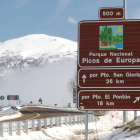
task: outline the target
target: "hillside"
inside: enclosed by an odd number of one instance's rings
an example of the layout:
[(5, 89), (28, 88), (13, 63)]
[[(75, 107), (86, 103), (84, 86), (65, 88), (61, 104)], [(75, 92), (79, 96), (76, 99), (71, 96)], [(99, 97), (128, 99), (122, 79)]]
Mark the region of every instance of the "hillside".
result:
[(34, 35), (30, 35), (19, 38), (6, 41), (0, 43), (0, 83), (1, 95), (5, 96), (4, 104), (9, 103), (5, 100), (7, 95), (19, 95), (21, 101), (27, 103), (31, 101), (34, 103), (38, 103), (39, 98), (42, 98), (43, 104), (50, 105), (54, 106), (55, 103), (58, 106), (66, 106), (70, 101), (72, 104), (72, 97), (70, 92), (68, 89), (68, 83), (70, 79), (75, 75), (76, 69), (77, 43), (66, 39), (40, 34), (36, 34)]
[(49, 62), (53, 62), (61, 59), (62, 58), (74, 58), (77, 54), (76, 55), (77, 47), (77, 43), (69, 40), (57, 37), (50, 36), (42, 34), (33, 34), (35, 35), (30, 35), (22, 37), (15, 39), (10, 40), (3, 42), (0, 43), (0, 74), (2, 75), (14, 69), (21, 70), (25, 69), (28, 67), (34, 67), (43, 66), (49, 63)]
[(137, 118), (129, 122), (125, 125), (120, 126), (115, 130), (108, 136), (102, 139), (99, 140), (140, 140), (140, 117)]

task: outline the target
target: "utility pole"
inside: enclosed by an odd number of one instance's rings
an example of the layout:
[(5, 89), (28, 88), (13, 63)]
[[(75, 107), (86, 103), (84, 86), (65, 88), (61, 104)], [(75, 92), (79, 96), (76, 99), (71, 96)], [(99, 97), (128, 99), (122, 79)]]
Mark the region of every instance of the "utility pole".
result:
[(124, 19), (127, 19), (127, 13), (126, 10), (127, 12), (126, 4), (126, 0), (124, 0)]
[(63, 97), (62, 99), (62, 109), (63, 107)]

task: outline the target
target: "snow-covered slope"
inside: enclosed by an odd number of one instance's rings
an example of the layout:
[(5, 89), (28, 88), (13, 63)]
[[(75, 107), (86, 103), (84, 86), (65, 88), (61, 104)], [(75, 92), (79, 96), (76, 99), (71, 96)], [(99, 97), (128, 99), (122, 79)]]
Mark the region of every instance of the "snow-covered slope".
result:
[(35, 35), (30, 35), (15, 39), (10, 40), (3, 42), (0, 43), (0, 75), (5, 69), (5, 71), (13, 69), (24, 69), (28, 67), (32, 67), (41, 66), (53, 61), (53, 62), (59, 60), (64, 57), (67, 58), (74, 58), (76, 55), (77, 47), (77, 43), (69, 40), (57, 37), (54, 37), (42, 34), (33, 34)]
[(8, 114), (16, 112), (18, 112), (18, 109), (17, 111), (11, 108), (12, 107), (8, 107), (6, 108), (2, 108), (0, 111), (0, 115), (4, 114)]
[[(58, 55), (61, 57), (66, 55), (71, 55), (72, 57), (75, 53), (74, 51), (78, 50), (77, 49), (76, 47), (77, 43), (69, 40), (57, 37), (50, 36), (42, 34), (33, 34), (35, 35), (30, 35), (23, 37), (11, 40), (1, 43), (0, 44), (0, 55), (6, 55), (7, 52), (11, 52), (16, 55), (18, 54), (22, 56), (23, 58), (32, 57), (39, 57), (43, 55), (44, 54), (48, 54), (48, 56), (57, 55)], [(65, 56), (67, 57), (69, 56)]]
[(114, 131), (108, 136), (100, 140), (140, 140), (140, 117), (137, 118), (129, 122), (125, 125), (123, 125), (118, 128)]
[[(34, 103), (38, 103), (38, 98), (42, 98), (44, 104), (48, 105), (52, 105), (57, 104), (57, 106), (66, 106), (70, 101), (72, 104), (72, 97), (70, 92), (68, 89), (68, 83), (70, 79), (75, 75), (76, 69), (77, 43), (66, 39), (40, 34), (36, 34), (34, 35), (30, 35), (0, 43), (0, 83), (1, 95), (7, 96), (8, 95), (19, 95), (21, 101), (29, 103), (31, 100)], [(5, 104), (8, 103), (5, 99), (4, 101)]]

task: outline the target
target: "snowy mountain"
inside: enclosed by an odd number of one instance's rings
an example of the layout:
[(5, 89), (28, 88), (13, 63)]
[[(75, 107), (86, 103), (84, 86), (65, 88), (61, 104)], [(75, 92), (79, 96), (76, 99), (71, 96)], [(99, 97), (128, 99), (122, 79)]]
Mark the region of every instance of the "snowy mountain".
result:
[[(55, 106), (53, 105), (56, 104), (61, 107), (62, 106), (66, 106), (70, 101), (72, 104), (72, 98), (71, 93), (68, 89), (68, 84), (69, 80), (73, 77), (76, 71), (77, 49), (77, 43), (66, 39), (40, 34), (36, 34), (34, 35), (30, 35), (23, 37), (3, 42), (0, 43), (0, 87), (1, 91), (0, 94), (5, 96), (4, 104), (9, 104), (5, 97), (8, 95), (19, 95), (21, 101), (28, 103), (32, 101), (37, 104), (40, 97), (43, 101), (43, 104)], [(13, 104), (15, 103), (11, 101)]]
[(69, 40), (57, 37), (54, 37), (42, 34), (33, 34), (35, 35), (30, 35), (15, 39), (9, 40), (4, 42), (0, 42), (0, 74), (3, 74), (9, 72), (9, 70), (17, 69), (18, 70), (22, 70), (30, 67), (34, 67), (43, 66), (50, 62), (53, 62), (61, 59), (62, 58), (74, 58), (77, 54), (76, 55), (77, 47), (77, 43)]

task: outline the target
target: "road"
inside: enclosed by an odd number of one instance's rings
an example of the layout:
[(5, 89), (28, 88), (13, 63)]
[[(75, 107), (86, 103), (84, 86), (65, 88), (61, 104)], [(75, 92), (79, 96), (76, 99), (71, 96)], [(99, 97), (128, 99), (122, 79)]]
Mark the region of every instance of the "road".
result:
[(21, 114), (23, 115), (18, 118), (16, 118), (8, 120), (0, 121), (1, 122), (9, 122), (16, 121), (29, 120), (33, 119), (46, 118), (55, 117), (64, 116), (68, 116), (79, 115), (84, 114), (84, 113), (76, 111), (72, 111), (70, 110), (68, 111), (60, 109), (50, 108), (33, 107), (32, 107), (25, 107), (19, 110), (21, 112), (19, 113), (23, 113)]

